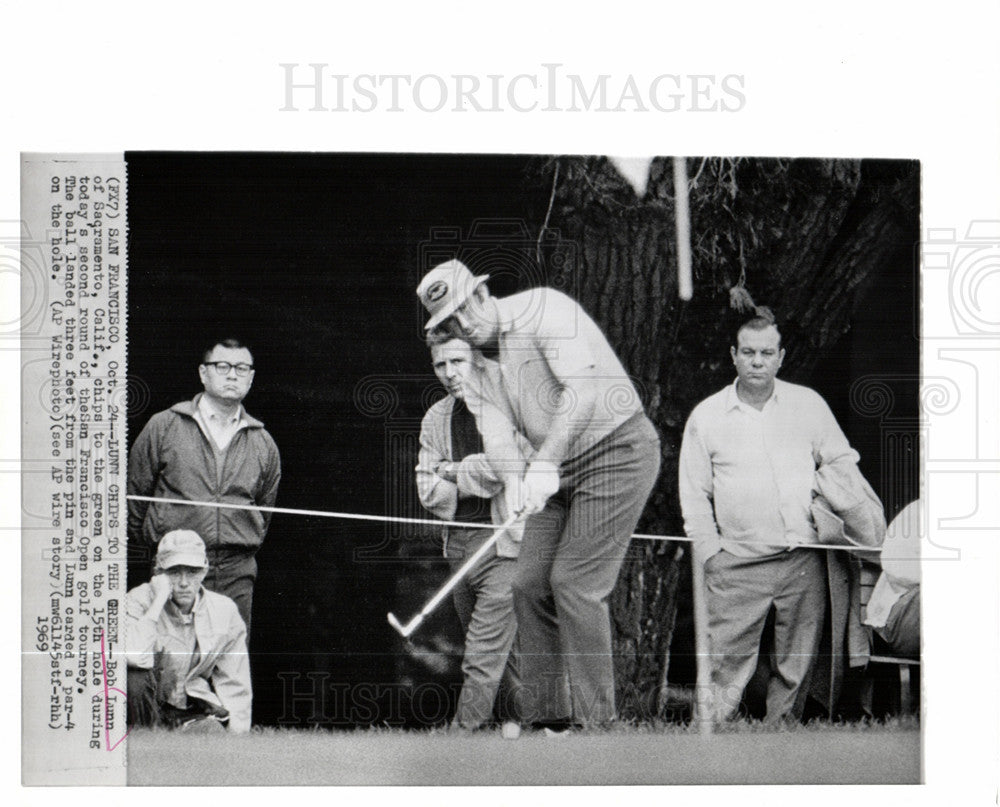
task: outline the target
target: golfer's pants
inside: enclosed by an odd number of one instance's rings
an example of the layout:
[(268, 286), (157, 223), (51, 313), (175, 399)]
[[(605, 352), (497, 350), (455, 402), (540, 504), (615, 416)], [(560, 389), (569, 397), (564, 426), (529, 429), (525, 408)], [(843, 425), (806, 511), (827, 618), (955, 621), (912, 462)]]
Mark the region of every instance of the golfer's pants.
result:
[(560, 489), (542, 511), (527, 520), (514, 583), (514, 603), (518, 621), (519, 663), (522, 681), (522, 719), (527, 723), (550, 723), (571, 720), (586, 726), (606, 724), (615, 718), (615, 705), (611, 630), (608, 600), (625, 557), (632, 534), (657, 477), (660, 463), (659, 439), (649, 419), (639, 413), (587, 451), (560, 467)]
[(762, 557), (742, 558), (723, 550), (710, 557), (704, 565), (717, 717), (722, 721), (736, 715), (745, 689), (756, 668), (764, 625), (771, 608), (775, 611), (772, 671), (767, 690), (765, 714), (770, 722), (794, 716), (797, 696), (808, 675), (819, 646), (827, 601), (825, 558), (820, 551), (802, 548)]
[[(465, 633), (465, 648), (462, 663), (463, 682), (454, 722), (467, 729), (477, 728), (491, 721), (496, 703), (497, 716), (502, 720), (518, 720), (521, 714), (518, 707), (519, 683), (515, 653), (516, 619), (514, 612), (512, 588), (516, 559), (497, 556), (495, 545), (457, 585), (453, 592), (453, 601)], [(453, 572), (490, 537), (492, 531), (455, 530), (449, 535), (448, 552)]]
[(257, 564), (253, 552), (235, 549), (222, 548), (208, 550), (209, 570), (204, 580), (205, 588), (233, 599), (246, 626), (248, 648), (250, 643), (250, 638), (253, 589), (257, 574)]

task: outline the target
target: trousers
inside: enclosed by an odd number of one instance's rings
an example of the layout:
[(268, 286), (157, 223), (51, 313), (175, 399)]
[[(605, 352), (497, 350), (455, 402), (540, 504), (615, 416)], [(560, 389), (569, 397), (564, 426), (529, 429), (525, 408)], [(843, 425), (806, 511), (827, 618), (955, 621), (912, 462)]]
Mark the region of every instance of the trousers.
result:
[(914, 586), (893, 605), (885, 626), (875, 630), (887, 642), (892, 652), (900, 656), (919, 659), (920, 651), (920, 605), (919, 586)]
[[(512, 587), (517, 558), (498, 557), (494, 547), (466, 574), (453, 591), (453, 601), (465, 634), (465, 647), (462, 662), (463, 683), (454, 721), (463, 728), (474, 729), (489, 723), (494, 714), (502, 721), (520, 719), (519, 695), (520, 687), (516, 648), (516, 619), (514, 611)], [(490, 537), (492, 530), (454, 530), (449, 534), (448, 553), (453, 573)]]
[(246, 626), (248, 648), (250, 643), (253, 589), (257, 574), (257, 565), (254, 553), (242, 550), (222, 548), (216, 549), (209, 548), (207, 552), (209, 563), (209, 568), (203, 583), (206, 589), (226, 596), (233, 600)]
[(539, 724), (557, 724), (569, 721), (585, 726), (601, 726), (614, 720), (616, 714), (609, 599), (625, 558), (631, 538), (656, 479), (660, 463), (659, 439), (649, 419), (639, 412), (584, 453), (560, 466), (560, 488), (541, 512), (527, 519), (513, 586), (519, 637), (523, 722)]
[(766, 699), (766, 720), (773, 722), (795, 716), (800, 689), (806, 683), (820, 643), (827, 599), (825, 558), (818, 550), (799, 548), (773, 555), (743, 559), (722, 549), (704, 563), (716, 714), (718, 720), (731, 719), (737, 714), (744, 691), (756, 668), (764, 625), (770, 611), (774, 609), (774, 655)]
[(127, 673), (127, 723), (129, 727), (149, 727), (164, 726), (169, 728), (188, 727), (209, 717), (213, 717), (222, 721), (219, 726), (228, 721), (228, 714), (226, 710), (189, 697), (189, 706), (185, 711), (166, 703), (162, 703), (157, 700), (157, 692), (158, 684), (156, 674), (153, 670), (128, 667)]

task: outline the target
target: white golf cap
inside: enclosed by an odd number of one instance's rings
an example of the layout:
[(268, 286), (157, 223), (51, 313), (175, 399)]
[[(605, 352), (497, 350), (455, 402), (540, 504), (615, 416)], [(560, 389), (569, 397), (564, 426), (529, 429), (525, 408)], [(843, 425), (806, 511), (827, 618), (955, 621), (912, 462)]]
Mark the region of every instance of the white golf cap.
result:
[(186, 566), (202, 568), (208, 568), (205, 545), (199, 535), (191, 530), (175, 530), (165, 534), (159, 543), (156, 560), (156, 564), (159, 569), (164, 570), (177, 566)]
[(464, 264), (457, 260), (451, 260), (437, 266), (428, 272), (421, 281), (417, 289), (417, 294), (421, 302), (431, 315), (424, 327), (427, 331), (438, 325), (454, 313), (475, 291), (483, 283), (489, 279), (489, 275), (474, 276)]

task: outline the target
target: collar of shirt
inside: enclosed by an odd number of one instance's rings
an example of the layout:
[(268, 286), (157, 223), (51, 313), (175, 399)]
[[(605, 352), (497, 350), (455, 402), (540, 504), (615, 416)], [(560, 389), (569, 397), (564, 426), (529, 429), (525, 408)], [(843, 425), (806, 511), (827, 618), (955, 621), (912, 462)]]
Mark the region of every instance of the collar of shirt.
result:
[(496, 309), (498, 314), (498, 329), (500, 334), (506, 334), (513, 328), (514, 322), (514, 317), (512, 312), (508, 310), (506, 303), (506, 298), (493, 298), (496, 305)]
[(477, 381), (481, 382), (484, 378), (493, 381), (497, 379), (500, 371), (500, 364), (498, 359), (490, 358), (483, 354), (478, 348), (473, 351), (473, 364), (475, 368), (475, 377)]
[(506, 400), (503, 390), (501, 365), (498, 360), (487, 357), (477, 348), (473, 353), (473, 364), (475, 368), (475, 373), (468, 381), (466, 392), (466, 403), (474, 402), (478, 399), (484, 399), (496, 405)]
[(203, 594), (204, 588), (202, 585), (197, 593), (196, 597), (190, 612), (184, 613), (178, 609), (172, 598), (168, 600), (164, 607), (168, 610), (171, 618), (179, 624), (193, 624), (196, 613), (200, 610), (203, 603)]
[(479, 348), (473, 347), (472, 352), (472, 364), (477, 373), (487, 372), (491, 365), (495, 365), (496, 361), (486, 357)]
[(783, 382), (776, 378), (774, 381), (774, 387), (771, 395), (767, 400), (761, 410), (758, 410), (750, 404), (743, 401), (739, 398), (737, 387), (739, 381), (738, 377), (727, 389), (725, 408), (727, 412), (737, 408), (747, 411), (760, 412), (764, 409), (778, 404), (780, 400), (779, 390)]
[(199, 411), (206, 423), (214, 422), (219, 424), (224, 427), (231, 427), (242, 423), (244, 413), (242, 404), (238, 405), (235, 414), (229, 417), (225, 417), (216, 411), (207, 403), (206, 396), (203, 394), (199, 397), (197, 406)]

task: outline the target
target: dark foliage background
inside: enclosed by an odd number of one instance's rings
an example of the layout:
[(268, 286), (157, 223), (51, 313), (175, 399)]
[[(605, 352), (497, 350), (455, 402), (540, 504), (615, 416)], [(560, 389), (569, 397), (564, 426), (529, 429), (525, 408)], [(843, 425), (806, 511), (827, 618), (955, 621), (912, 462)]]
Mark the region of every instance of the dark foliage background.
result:
[[(728, 343), (733, 301), (748, 295), (778, 311), (787, 350), (785, 378), (814, 386), (825, 396), (862, 458), (862, 469), (882, 496), (890, 517), (916, 495), (918, 358), (915, 249), (918, 227), (919, 166), (909, 161), (689, 159), (696, 297), (685, 305), (677, 300), (670, 160), (654, 160), (649, 188), (641, 201), (603, 158), (452, 155), (129, 153), (129, 434), (131, 441), (151, 414), (198, 392), (197, 364), (205, 343), (230, 333), (252, 344), (258, 371), (246, 408), (265, 422), (282, 451), (284, 470), (278, 505), (291, 508), (421, 516), (412, 482), (420, 417), (438, 394), (421, 336), (424, 316), (412, 292), (422, 273), (438, 261), (460, 256), (501, 295), (546, 282), (574, 294), (602, 326), (637, 379), (664, 441), (663, 471), (639, 531), (677, 535), (676, 458), (682, 425), (693, 403), (731, 380)], [(435, 530), (279, 514), (259, 556), (252, 643), (256, 722), (297, 725), (427, 724), (447, 720), (459, 678), (460, 633), (451, 607), (441, 607), (409, 648), (387, 627), (385, 613), (410, 616), (447, 575)], [(635, 542), (613, 601), (623, 711), (638, 717), (664, 708), (665, 683), (684, 684), (693, 680), (687, 561), (678, 544)], [(144, 564), (131, 564), (129, 586), (144, 580)]]
[[(687, 304), (677, 297), (672, 160), (654, 160), (642, 200), (604, 158), (566, 158), (541, 162), (537, 170), (553, 182), (549, 221), (577, 248), (576, 295), (604, 327), (627, 367), (640, 380), (648, 411), (662, 435), (663, 457), (660, 481), (639, 527), (641, 532), (683, 535), (677, 491), (677, 463), (684, 422), (696, 403), (734, 378), (729, 351), (734, 329), (754, 302), (771, 307), (777, 313), (786, 353), (782, 377), (815, 387), (825, 396), (862, 459), (861, 468), (879, 492), (890, 518), (917, 495), (917, 373), (915, 254), (919, 215), (919, 165), (900, 161), (803, 160), (705, 158), (688, 160), (695, 295)], [(613, 597), (620, 706), (626, 716), (647, 717), (667, 709), (667, 680), (691, 681), (694, 675), (688, 558), (679, 545), (636, 542)]]

